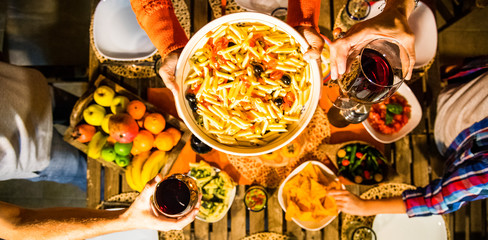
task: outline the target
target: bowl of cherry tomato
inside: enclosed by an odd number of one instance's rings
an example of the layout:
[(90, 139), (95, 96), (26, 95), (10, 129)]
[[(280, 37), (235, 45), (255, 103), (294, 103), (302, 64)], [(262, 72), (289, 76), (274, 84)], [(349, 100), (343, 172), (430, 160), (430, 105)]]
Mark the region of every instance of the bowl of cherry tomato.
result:
[(382, 143), (390, 143), (395, 142), (409, 133), (419, 124), (422, 116), (422, 109), (417, 99), (412, 91), (406, 84), (402, 84), (395, 94), (382, 102), (372, 105), (368, 119), (362, 122), (363, 125), (373, 138)]
[(382, 182), (387, 177), (388, 167), (386, 163), (386, 159), (382, 153), (374, 147), (370, 145), (361, 143), (351, 143), (343, 146), (337, 151), (336, 156), (338, 168), (338, 174), (357, 184), (368, 185), (373, 185)]

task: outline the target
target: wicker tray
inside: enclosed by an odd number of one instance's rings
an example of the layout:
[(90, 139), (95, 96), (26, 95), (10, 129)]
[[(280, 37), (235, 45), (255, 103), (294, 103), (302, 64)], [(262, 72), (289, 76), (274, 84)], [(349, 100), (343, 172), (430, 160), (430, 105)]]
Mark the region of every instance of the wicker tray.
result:
[[(116, 94), (125, 96), (132, 100), (136, 99), (142, 101), (146, 106), (148, 112), (158, 112), (162, 114), (166, 120), (166, 124), (178, 129), (182, 133), (182, 137), (178, 143), (168, 154), (167, 162), (161, 171), (163, 175), (167, 174), (191, 135), (191, 131), (187, 128), (183, 122), (169, 114), (163, 112), (150, 103), (142, 99), (138, 96), (127, 90), (101, 74), (92, 87), (86, 91), (77, 102), (74, 107), (70, 117), (70, 125), (64, 135), (64, 140), (86, 154), (87, 148), (87, 144), (82, 143), (74, 139), (72, 136), (74, 129), (77, 125), (83, 122), (83, 110), (93, 103), (93, 95), (96, 88), (102, 85), (106, 85), (115, 90)], [(119, 166), (113, 162), (108, 162), (100, 158), (101, 159), (95, 159), (100, 162), (103, 166), (108, 167), (125, 172), (125, 168)]]

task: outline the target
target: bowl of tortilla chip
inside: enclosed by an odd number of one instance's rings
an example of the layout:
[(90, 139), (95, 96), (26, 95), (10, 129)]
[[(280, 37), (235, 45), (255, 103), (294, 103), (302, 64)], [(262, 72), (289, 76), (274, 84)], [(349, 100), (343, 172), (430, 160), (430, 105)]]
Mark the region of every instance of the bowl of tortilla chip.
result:
[(339, 213), (334, 198), (328, 195), (328, 191), (332, 189), (345, 189), (344, 185), (342, 185), (336, 175), (325, 165), (318, 161), (307, 161), (292, 171), (279, 187), (278, 194), (278, 201), (282, 208), (286, 213), (285, 217), (287, 221), (293, 220), (296, 224), (305, 229), (311, 231), (318, 231), (327, 225), (335, 219)]

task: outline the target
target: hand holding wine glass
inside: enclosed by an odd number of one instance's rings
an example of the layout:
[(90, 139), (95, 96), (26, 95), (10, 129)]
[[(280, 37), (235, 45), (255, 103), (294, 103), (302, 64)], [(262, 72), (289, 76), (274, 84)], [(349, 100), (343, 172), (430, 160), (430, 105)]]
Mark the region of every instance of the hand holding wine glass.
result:
[(157, 213), (153, 207), (152, 198), (155, 191), (158, 185), (163, 179), (160, 174), (156, 176), (156, 177), (147, 183), (144, 189), (127, 211), (123, 214), (123, 218), (129, 223), (138, 225), (131, 227), (140, 228), (147, 228), (156, 229), (160, 231), (179, 230), (183, 229), (187, 225), (191, 223), (195, 218), (198, 212), (200, 202), (199, 198), (194, 207), (185, 215), (179, 218), (173, 218), (167, 217), (162, 214)]
[(340, 109), (340, 115), (349, 122), (354, 123), (359, 123), (365, 120), (368, 116), (371, 105), (382, 101), (393, 94), (401, 85), (412, 67), (403, 65), (404, 62), (408, 62), (409, 56), (405, 47), (399, 42), (393, 39), (382, 37), (363, 43), (357, 45), (362, 48), (353, 47), (347, 57), (346, 72), (337, 80), (330, 80), (327, 85), (327, 95), (336, 108)]
[(377, 38), (384, 37), (395, 39), (403, 45), (407, 51), (409, 58), (402, 58), (403, 64), (408, 69), (406, 79), (410, 79), (415, 61), (415, 49), (414, 44), (415, 38), (413, 33), (408, 24), (408, 18), (415, 6), (414, 0), (388, 0), (382, 13), (373, 18), (356, 24), (349, 29), (343, 38), (335, 40), (330, 46), (331, 72), (331, 78), (336, 79), (346, 72), (346, 63), (349, 54), (352, 48), (361, 49), (369, 41)]

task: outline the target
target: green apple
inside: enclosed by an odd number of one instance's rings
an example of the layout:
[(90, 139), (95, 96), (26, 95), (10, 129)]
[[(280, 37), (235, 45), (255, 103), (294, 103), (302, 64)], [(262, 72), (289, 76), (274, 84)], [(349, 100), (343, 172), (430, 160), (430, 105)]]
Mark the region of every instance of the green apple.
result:
[(106, 113), (105, 108), (97, 104), (93, 104), (89, 106), (83, 111), (83, 116), (85, 121), (89, 124), (95, 126), (99, 126), (101, 125)]
[(117, 155), (114, 149), (114, 147), (110, 146), (106, 146), (102, 149), (101, 153), (101, 157), (106, 161), (110, 162), (115, 160)]
[(126, 111), (127, 106), (129, 102), (129, 100), (127, 97), (119, 95), (119, 96), (114, 97), (114, 98), (111, 103), (110, 107), (113, 114), (122, 113)]
[(94, 93), (94, 101), (98, 104), (105, 107), (109, 107), (114, 99), (115, 93), (113, 89), (107, 86), (101, 86), (97, 88)]
[(109, 129), (109, 121), (111, 116), (112, 116), (114, 115), (110, 113), (106, 115), (105, 116), (102, 122), (101, 127), (104, 132), (108, 134), (110, 134)]
[(129, 155), (132, 148), (132, 142), (130, 143), (122, 143), (116, 142), (114, 145), (114, 149), (117, 155), (124, 156), (125, 156)]
[(130, 161), (130, 157), (128, 156), (123, 156), (117, 155), (115, 159), (116, 164), (121, 167), (125, 167), (129, 165)]

